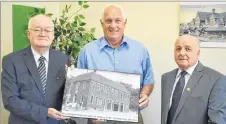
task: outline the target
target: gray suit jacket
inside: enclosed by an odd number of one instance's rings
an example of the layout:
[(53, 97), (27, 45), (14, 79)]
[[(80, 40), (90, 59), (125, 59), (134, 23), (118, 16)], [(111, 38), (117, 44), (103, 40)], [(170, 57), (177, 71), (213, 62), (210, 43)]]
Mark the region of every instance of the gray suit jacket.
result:
[(69, 57), (58, 51), (52, 50), (49, 51), (49, 63), (48, 68), (46, 93), (45, 96), (43, 95), (41, 83), (39, 74), (37, 68), (30, 46), (26, 48), (17, 52), (14, 52), (4, 57), (2, 61), (2, 80), (1, 78), (2, 97), (4, 106), (10, 113), (9, 124), (58, 124), (61, 122), (47, 117), (48, 112), (48, 108), (54, 108), (61, 111), (62, 99), (64, 90), (65, 78), (65, 64), (69, 64)]
[[(182, 95), (174, 117), (172, 124), (226, 124), (226, 77), (218, 72), (214, 70), (204, 66), (199, 62), (191, 76), (184, 91)], [(178, 69), (173, 70), (173, 71), (166, 73), (162, 75), (162, 97), (161, 124), (166, 124), (169, 110), (169, 104), (172, 91)], [(190, 91), (186, 89), (190, 87)]]

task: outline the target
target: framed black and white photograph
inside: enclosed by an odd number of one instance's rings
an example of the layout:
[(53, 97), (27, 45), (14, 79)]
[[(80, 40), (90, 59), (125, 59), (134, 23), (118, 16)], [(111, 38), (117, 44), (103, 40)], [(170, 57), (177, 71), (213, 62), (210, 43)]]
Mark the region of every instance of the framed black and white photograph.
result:
[(61, 111), (64, 116), (75, 117), (89, 118), (110, 120), (121, 121), (138, 122), (139, 97), (140, 89), (140, 75), (133, 74), (104, 71), (81, 69), (76, 68), (72, 69), (68, 68), (67, 76), (63, 100), (62, 111)]
[(226, 2), (181, 2), (180, 5), (180, 26), (179, 34), (181, 35), (185, 34), (189, 34), (197, 37), (201, 43), (199, 47), (219, 47), (223, 48), (226, 47)]

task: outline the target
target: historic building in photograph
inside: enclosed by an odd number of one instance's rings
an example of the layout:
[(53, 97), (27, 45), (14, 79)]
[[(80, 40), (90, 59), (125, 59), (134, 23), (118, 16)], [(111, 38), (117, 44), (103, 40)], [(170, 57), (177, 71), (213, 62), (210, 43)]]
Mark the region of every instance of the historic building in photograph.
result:
[(125, 112), (129, 112), (130, 99), (131, 95), (131, 94), (124, 85), (118, 82), (113, 81), (104, 77), (100, 75), (95, 72), (91, 72), (89, 73), (83, 74), (76, 77), (72, 77), (68, 80), (67, 84), (68, 86), (66, 100), (66, 106), (70, 107), (70, 109), (83, 110), (91, 110), (91, 109), (103, 111), (108, 111)]

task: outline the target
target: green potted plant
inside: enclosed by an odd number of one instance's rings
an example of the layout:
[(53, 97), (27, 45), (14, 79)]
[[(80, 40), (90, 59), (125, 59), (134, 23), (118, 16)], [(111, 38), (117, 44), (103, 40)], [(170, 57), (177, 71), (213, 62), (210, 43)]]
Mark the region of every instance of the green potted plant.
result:
[[(54, 49), (59, 50), (68, 55), (70, 55), (71, 59), (73, 64), (77, 65), (77, 57), (79, 52), (83, 46), (91, 41), (96, 39), (94, 36), (95, 28), (87, 29), (84, 27), (86, 24), (86, 22), (84, 22), (85, 16), (80, 13), (83, 9), (86, 9), (90, 6), (86, 3), (88, 2), (80, 1), (78, 3), (79, 7), (77, 11), (71, 15), (68, 15), (68, 13), (71, 7), (71, 5), (67, 6), (66, 4), (65, 8), (62, 11), (62, 13), (60, 17), (55, 19), (54, 21), (55, 29), (55, 37), (53, 43), (51, 47)], [(46, 14), (50, 16), (52, 15), (50, 14)]]
[[(80, 12), (83, 10), (89, 8), (88, 2), (86, 1), (79, 1), (78, 4), (79, 5), (77, 11), (70, 15), (68, 13), (70, 12), (71, 6), (72, 5), (66, 5), (64, 9), (62, 11), (61, 15), (53, 20), (55, 26), (54, 29), (55, 33), (55, 37), (53, 42), (51, 46), (52, 49), (60, 50), (62, 52), (71, 57), (71, 61), (76, 67), (77, 63), (77, 58), (80, 51), (83, 46), (91, 41), (96, 39), (94, 36), (95, 28), (91, 28), (89, 29), (85, 28), (86, 24), (85, 20), (85, 16)], [(45, 10), (41, 9), (34, 9), (34, 12), (30, 14), (29, 18), (33, 16), (41, 13), (46, 15), (50, 17), (52, 17), (52, 13), (45, 14)], [(26, 28), (27, 30), (27, 25)]]

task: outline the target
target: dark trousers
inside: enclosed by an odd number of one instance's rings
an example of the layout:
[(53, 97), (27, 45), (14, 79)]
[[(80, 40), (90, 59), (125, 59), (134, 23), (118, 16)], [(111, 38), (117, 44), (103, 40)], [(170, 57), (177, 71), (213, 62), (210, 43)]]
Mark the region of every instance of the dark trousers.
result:
[[(99, 124), (144, 124), (143, 121), (143, 119), (141, 113), (138, 113), (138, 123), (136, 122), (127, 122), (113, 121), (109, 121), (98, 123)], [(87, 124), (96, 124), (92, 122), (91, 119), (88, 119), (88, 120)]]

